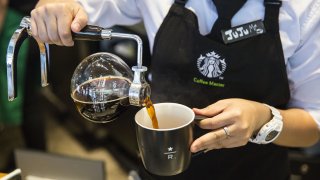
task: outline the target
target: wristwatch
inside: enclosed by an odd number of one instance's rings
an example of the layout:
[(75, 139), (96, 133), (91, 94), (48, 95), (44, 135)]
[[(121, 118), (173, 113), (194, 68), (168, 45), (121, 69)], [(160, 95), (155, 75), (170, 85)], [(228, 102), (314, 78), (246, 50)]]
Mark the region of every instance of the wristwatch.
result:
[(250, 142), (258, 144), (267, 144), (273, 142), (279, 135), (282, 129), (283, 125), (282, 117), (279, 111), (275, 108), (266, 104), (263, 104), (270, 108), (273, 118), (261, 128), (257, 134), (249, 139)]

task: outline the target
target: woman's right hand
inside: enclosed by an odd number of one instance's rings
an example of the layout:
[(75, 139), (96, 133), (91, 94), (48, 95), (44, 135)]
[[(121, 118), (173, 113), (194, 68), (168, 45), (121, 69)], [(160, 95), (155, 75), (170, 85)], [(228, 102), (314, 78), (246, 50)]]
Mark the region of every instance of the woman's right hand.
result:
[(40, 0), (37, 5), (35, 9), (31, 13), (31, 26), (32, 36), (39, 41), (51, 44), (55, 44), (63, 46), (73, 46), (74, 43), (71, 35), (71, 31), (75, 32), (79, 32), (83, 27), (87, 25), (88, 18), (87, 14), (82, 6), (78, 3), (73, 0)]

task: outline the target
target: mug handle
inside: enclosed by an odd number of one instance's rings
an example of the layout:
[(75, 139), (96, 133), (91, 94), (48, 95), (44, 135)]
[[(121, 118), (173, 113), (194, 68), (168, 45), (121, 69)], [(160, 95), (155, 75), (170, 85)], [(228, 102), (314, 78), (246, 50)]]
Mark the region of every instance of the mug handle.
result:
[[(198, 122), (209, 117), (206, 116), (200, 115), (195, 115), (194, 121), (197, 122)], [(197, 156), (201, 155), (205, 153), (205, 150), (202, 150), (195, 153), (192, 153), (191, 157), (193, 158)]]
[(197, 122), (198, 122), (209, 117), (206, 116), (200, 115), (195, 115), (194, 121)]

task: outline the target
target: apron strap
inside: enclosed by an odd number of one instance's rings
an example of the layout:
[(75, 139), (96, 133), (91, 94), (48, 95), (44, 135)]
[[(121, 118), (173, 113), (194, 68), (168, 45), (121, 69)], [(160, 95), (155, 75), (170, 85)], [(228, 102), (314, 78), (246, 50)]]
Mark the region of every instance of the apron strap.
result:
[(231, 20), (234, 15), (239, 11), (246, 2), (248, 0), (212, 0), (216, 7), (218, 15), (218, 18), (214, 24), (209, 35), (208, 36), (218, 40), (222, 41), (221, 29), (222, 30), (231, 28)]
[(174, 3), (182, 6), (186, 6), (184, 5), (189, 1), (187, 0), (175, 0), (175, 2)]
[(280, 0), (264, 0), (265, 10), (265, 17), (264, 21), (267, 32), (278, 33), (279, 31), (279, 14), (280, 8), (282, 5), (282, 1)]

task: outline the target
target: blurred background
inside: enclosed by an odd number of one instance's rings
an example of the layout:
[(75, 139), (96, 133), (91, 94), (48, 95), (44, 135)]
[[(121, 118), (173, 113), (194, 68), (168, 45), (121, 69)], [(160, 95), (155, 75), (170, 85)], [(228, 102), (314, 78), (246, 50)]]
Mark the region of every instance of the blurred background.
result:
[[(80, 62), (87, 56), (97, 52), (109, 52), (120, 56), (130, 67), (136, 64), (136, 43), (130, 40), (116, 39), (100, 42), (77, 41), (73, 48), (50, 45), (50, 70), (49, 75), (50, 85), (44, 88), (40, 88), (40, 63), (38, 45), (31, 37), (24, 47), (25, 54), (19, 56), (18, 62), (25, 65), (18, 72), (20, 81), (19, 86), (24, 87), (17, 93), (21, 103), (18, 124), (11, 124), (0, 118), (0, 159), (3, 163), (6, 156), (7, 162), (0, 171), (7, 173), (16, 168), (13, 150), (17, 148), (22, 148), (42, 152), (93, 160), (104, 161), (106, 179), (151, 179), (148, 173), (144, 171), (139, 155), (135, 137), (134, 114), (141, 108), (130, 106), (115, 122), (104, 124), (95, 124), (86, 120), (79, 115), (70, 96), (70, 81), (74, 70)], [(320, 144), (307, 149), (290, 149), (290, 162), (292, 172), (291, 180), (303, 180), (316, 179), (320, 177)], [(136, 34), (140, 36), (144, 42), (143, 49), (143, 64), (150, 69), (150, 50), (144, 28), (142, 24), (129, 27), (123, 27), (119, 26), (113, 27), (113, 31)], [(29, 13), (35, 5), (35, 0), (20, 1), (16, 0), (8, 0), (6, 15), (11, 11), (19, 15), (12, 17), (17, 20), (17, 24), (11, 24), (12, 29), (18, 26), (21, 18)], [(2, 73), (1, 76), (5, 76), (1, 81), (1, 93), (2, 99), (7, 98), (6, 85), (6, 76)], [(5, 51), (1, 51), (1, 66), (0, 73), (5, 71)], [(20, 144), (14, 144), (9, 148), (4, 148), (11, 142), (19, 142), (15, 139), (19, 139)], [(0, 32), (2, 36), (9, 28), (4, 25)], [(1, 38), (3, 46), (8, 43), (7, 39)], [(1, 108), (6, 106), (0, 103)], [(2, 24), (6, 24), (4, 19)], [(12, 114), (12, 111), (6, 113)]]

